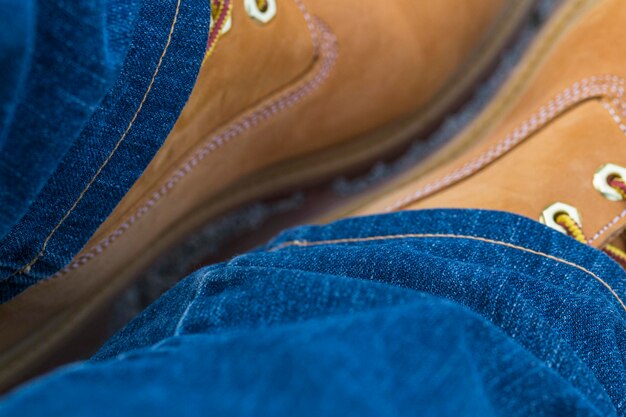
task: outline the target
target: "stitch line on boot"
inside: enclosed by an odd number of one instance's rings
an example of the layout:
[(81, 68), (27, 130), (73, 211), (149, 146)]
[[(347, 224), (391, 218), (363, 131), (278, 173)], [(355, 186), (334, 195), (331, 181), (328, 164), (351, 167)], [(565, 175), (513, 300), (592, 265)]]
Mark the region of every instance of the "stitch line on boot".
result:
[(71, 271), (79, 268), (103, 252), (147, 213), (202, 161), (227, 143), (274, 116), (283, 112), (294, 106), (316, 91), (329, 77), (336, 64), (339, 54), (336, 36), (324, 22), (310, 15), (299, 0), (293, 0), (299, 5), (307, 18), (314, 26), (309, 26), (316, 31), (312, 35), (313, 42), (319, 38), (319, 52), (320, 62), (317, 66), (316, 71), (304, 82), (290, 89), (257, 110), (236, 121), (217, 134), (210, 136), (203, 146), (193, 154), (191, 158), (175, 171), (163, 185), (141, 206), (114, 231), (90, 249), (82, 254), (61, 270), (48, 279), (57, 279)]

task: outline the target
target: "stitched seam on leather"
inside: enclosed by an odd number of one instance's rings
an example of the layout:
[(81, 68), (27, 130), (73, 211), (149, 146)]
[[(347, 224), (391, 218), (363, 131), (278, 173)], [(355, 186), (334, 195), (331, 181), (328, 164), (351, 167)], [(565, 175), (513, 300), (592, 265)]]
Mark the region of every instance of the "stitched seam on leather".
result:
[(297, 104), (317, 90), (327, 79), (335, 66), (339, 53), (335, 36), (329, 27), (322, 21), (311, 16), (300, 0), (294, 0), (308, 21), (313, 25), (308, 27), (315, 31), (312, 35), (315, 43), (315, 38), (319, 36), (319, 43), (318, 54), (321, 59), (317, 71), (304, 82), (281, 95), (251, 114), (231, 124), (221, 133), (211, 136), (205, 144), (165, 182), (163, 186), (157, 191), (121, 225), (112, 233), (63, 269), (55, 274), (50, 278), (56, 278), (82, 266), (101, 253), (143, 216), (166, 195), (204, 159), (227, 143), (263, 122), (287, 110)]
[[(622, 132), (626, 135), (626, 124), (623, 119), (626, 115), (626, 102), (624, 98), (626, 80), (618, 76), (605, 75), (588, 78), (574, 84), (563, 92), (532, 116), (517, 129), (494, 147), (489, 149), (479, 157), (440, 180), (442, 183), (447, 181), (447, 177), (475, 162), (485, 157), (484, 163), (476, 166), (449, 182), (443, 184), (438, 188), (427, 189), (432, 183), (425, 186), (411, 195), (387, 207), (384, 211), (395, 211), (420, 200), (457, 183), (493, 162), (534, 134), (538, 130), (546, 125), (560, 115), (586, 100), (601, 98), (603, 107), (607, 110), (611, 118), (618, 126)], [(592, 244), (626, 216), (626, 209), (600, 229), (587, 243)], [(491, 152), (520, 131), (525, 132), (524, 135), (505, 145), (501, 153)], [(538, 125), (537, 120), (545, 116), (546, 111), (553, 113), (550, 118), (546, 119), (543, 124)], [(594, 94), (594, 87), (590, 84), (596, 84), (595, 91), (606, 91), (599, 94)], [(557, 112), (553, 110), (561, 108)], [(608, 86), (602, 84), (606, 82)], [(420, 195), (420, 191), (425, 193)]]
[(300, 10), (306, 23), (311, 37), (312, 43), (316, 53), (320, 53), (320, 48), (321, 46), (319, 36), (319, 29), (314, 18), (309, 12), (302, 0), (294, 0), (294, 2)]
[(119, 147), (126, 138), (142, 110), (145, 103), (153, 86), (171, 42), (175, 28), (177, 24), (182, 0), (178, 0), (166, 43), (152, 77), (139, 105), (125, 130), (105, 160), (71, 206), (45, 239), (38, 254), (29, 262), (11, 275), (13, 276), (23, 271), (29, 270), (39, 261), (44, 254), (49, 243), (59, 229), (73, 212), (88, 191), (104, 169), (114, 156)]
[(479, 132), (484, 131), (485, 128), (490, 125), (490, 119), (497, 118), (502, 114), (502, 109), (506, 109), (508, 106), (524, 87), (524, 83), (530, 79), (534, 70), (538, 65), (541, 60), (547, 53), (549, 49), (575, 18), (576, 14), (584, 7), (588, 0), (572, 0), (572, 5), (568, 10), (567, 14), (561, 15), (558, 23), (546, 36), (542, 41), (537, 49), (530, 51), (530, 54), (526, 60), (528, 62), (522, 68), (522, 70), (513, 88), (501, 100), (497, 110), (491, 114), (491, 117), (483, 119), (478, 125), (475, 130)]
[[(534, 114), (511, 133), (477, 157), (442, 177), (423, 186), (411, 194), (386, 207), (383, 212), (391, 212), (401, 209), (424, 198), (434, 194), (467, 178), (498, 159), (520, 144), (550, 122), (568, 110), (585, 101), (596, 98), (606, 98), (618, 104), (623, 110), (626, 116), (626, 106), (623, 101), (624, 89), (626, 82), (623, 78), (613, 75), (604, 75), (591, 77), (575, 83), (538, 110)], [(626, 130), (622, 129), (623, 133), (626, 134)]]
[(480, 117), (479, 122), (474, 125), (470, 126), (471, 133), (470, 137), (474, 139), (484, 132), (493, 119), (498, 119), (522, 90), (525, 84), (533, 74), (533, 69), (537, 67), (542, 58), (546, 55), (549, 49), (568, 26), (575, 18), (576, 13), (586, 4), (586, 0), (572, 0), (572, 6), (568, 9), (566, 14), (560, 16), (556, 26), (546, 33), (536, 49), (531, 49), (527, 58), (520, 64), (521, 70), (518, 75), (514, 77), (514, 83), (512, 88), (501, 98), (496, 97), (494, 100), (499, 102), (498, 107), (494, 110), (489, 109), (485, 112), (491, 117)]
[[(615, 108), (615, 106), (622, 107), (622, 114), (626, 114), (626, 102), (614, 99), (613, 101), (603, 100), (602, 106), (608, 111), (613, 119), (626, 134), (626, 124), (624, 124), (623, 119)], [(615, 217), (598, 231), (593, 237), (588, 240), (588, 244), (592, 244), (621, 220), (626, 216), (626, 210), (624, 210)]]
[(626, 210), (623, 210), (621, 213), (614, 218), (597, 232), (592, 238), (588, 240), (588, 243), (591, 244), (593, 243), (600, 237), (605, 233), (612, 227), (624, 218), (626, 217)]
[(475, 236), (451, 234), (398, 234), (400, 235), (377, 236), (361, 238), (351, 238), (320, 241), (302, 241), (296, 240), (283, 243), (278, 245), (269, 251), (276, 251), (290, 247), (311, 247), (327, 245), (373, 242), (389, 240), (406, 239), (426, 239), (430, 238), (451, 239), (463, 239), (498, 245), (517, 250), (570, 266), (590, 276), (603, 285), (620, 304), (623, 310), (626, 312), (626, 304), (612, 287), (608, 283), (593, 272), (582, 266), (564, 259), (538, 251), (521, 246), (501, 241)]
[(613, 99), (612, 101), (603, 100), (602, 103), (603, 107), (608, 111), (612, 118), (622, 131), (626, 134), (626, 124), (624, 124), (623, 119), (620, 115), (616, 108), (622, 107), (622, 112), (621, 110), (622, 115), (626, 115), (626, 102), (622, 100), (617, 99)]

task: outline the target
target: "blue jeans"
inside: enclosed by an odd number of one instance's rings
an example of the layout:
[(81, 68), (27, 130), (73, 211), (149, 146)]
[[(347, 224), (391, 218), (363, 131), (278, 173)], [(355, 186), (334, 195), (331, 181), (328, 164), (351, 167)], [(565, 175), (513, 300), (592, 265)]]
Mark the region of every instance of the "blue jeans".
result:
[(83, 247), (145, 169), (173, 126), (190, 94), (205, 54), (210, 22), (210, 0), (0, 0), (0, 303), (10, 299), (31, 285), (63, 268)]
[(199, 271), (186, 279), (110, 340), (92, 360), (69, 366), (13, 392), (0, 403), (0, 416), (50, 415), (79, 416), (194, 416), (198, 415), (249, 416), (626, 416), (626, 272), (606, 255), (531, 220), (506, 213), (474, 210), (428, 210), (349, 219), (321, 227), (300, 227), (284, 233), (261, 249)]

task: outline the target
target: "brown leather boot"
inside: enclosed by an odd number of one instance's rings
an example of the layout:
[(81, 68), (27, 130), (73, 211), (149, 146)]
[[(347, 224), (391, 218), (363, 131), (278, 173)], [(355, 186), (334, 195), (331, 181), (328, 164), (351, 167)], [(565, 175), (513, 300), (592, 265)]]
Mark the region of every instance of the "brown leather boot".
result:
[(220, 32), (219, 42), (212, 44), (194, 91), (176, 127), (147, 170), (75, 260), (51, 280), (44, 281), (0, 307), (0, 389), (34, 373), (55, 354), (67, 348), (69, 340), (92, 322), (92, 317), (158, 255), (194, 228), (242, 203), (321, 180), (369, 162), (401, 146), (436, 122), (469, 91), (473, 84), (497, 56), (530, 7), (532, 0), (446, 0), (430, 1), (400, 0), (232, 0), (232, 18), (226, 21), (229, 1), (218, 2), (212, 43)]
[[(603, 249), (624, 265), (626, 260), (619, 237), (626, 226), (626, 50), (626, 3), (622, 0), (580, 0), (570, 2), (552, 22), (504, 89), (480, 118), (444, 150), (401, 180), (382, 196), (352, 213), (358, 214), (441, 207), (468, 208), (485, 208), (513, 212), (540, 221), (583, 242)], [(426, 175), (422, 174), (432, 165), (455, 154), (449, 161)]]

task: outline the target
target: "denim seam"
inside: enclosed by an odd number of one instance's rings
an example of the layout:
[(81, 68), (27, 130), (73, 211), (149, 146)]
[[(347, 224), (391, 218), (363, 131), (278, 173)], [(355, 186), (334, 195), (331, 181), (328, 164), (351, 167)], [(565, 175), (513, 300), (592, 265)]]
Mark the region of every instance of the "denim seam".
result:
[(48, 244), (58, 230), (72, 213), (104, 169), (114, 156), (119, 147), (125, 139), (130, 131), (142, 110), (145, 103), (151, 91), (170, 45), (178, 20), (182, 0), (178, 0), (166, 43), (152, 77), (139, 105), (125, 130), (105, 160), (71, 206), (45, 239), (39, 252), (33, 259), (20, 269), (14, 272), (12, 276), (21, 273), (28, 273), (33, 266), (39, 261), (44, 254)]
[(401, 235), (377, 236), (358, 238), (350, 238), (321, 241), (305, 241), (297, 240), (281, 243), (268, 251), (272, 252), (291, 247), (300, 247), (304, 248), (325, 245), (331, 245), (349, 243), (360, 243), (399, 239), (426, 239), (430, 238), (453, 239), (463, 239), (498, 245), (521, 251), (567, 265), (576, 269), (592, 277), (604, 286), (619, 303), (626, 313), (626, 304), (612, 287), (604, 280), (596, 274), (585, 267), (558, 257), (528, 248), (510, 243), (505, 242), (482, 237), (452, 234), (399, 234)]
[(320, 56), (322, 62), (314, 74), (307, 77), (305, 82), (298, 85), (263, 105), (257, 110), (234, 122), (215, 135), (210, 136), (203, 146), (199, 148), (197, 152), (168, 178), (161, 188), (157, 191), (125, 221), (110, 234), (51, 277), (53, 279), (79, 268), (103, 252), (119, 237), (129, 229), (166, 195), (201, 162), (209, 155), (230, 141), (274, 116), (292, 107), (317, 90), (327, 79), (335, 66), (339, 53), (335, 36), (331, 29), (320, 19), (313, 18), (300, 0), (294, 0), (302, 12), (311, 34), (313, 45), (318, 45), (316, 53)]
[(181, 316), (178, 321), (174, 329), (173, 336), (180, 336), (183, 325), (183, 322), (197, 301), (200, 295), (206, 288), (208, 281), (207, 277), (215, 271), (210, 270), (204, 272), (202, 277), (198, 280), (198, 284), (195, 290), (193, 297), (189, 302)]

